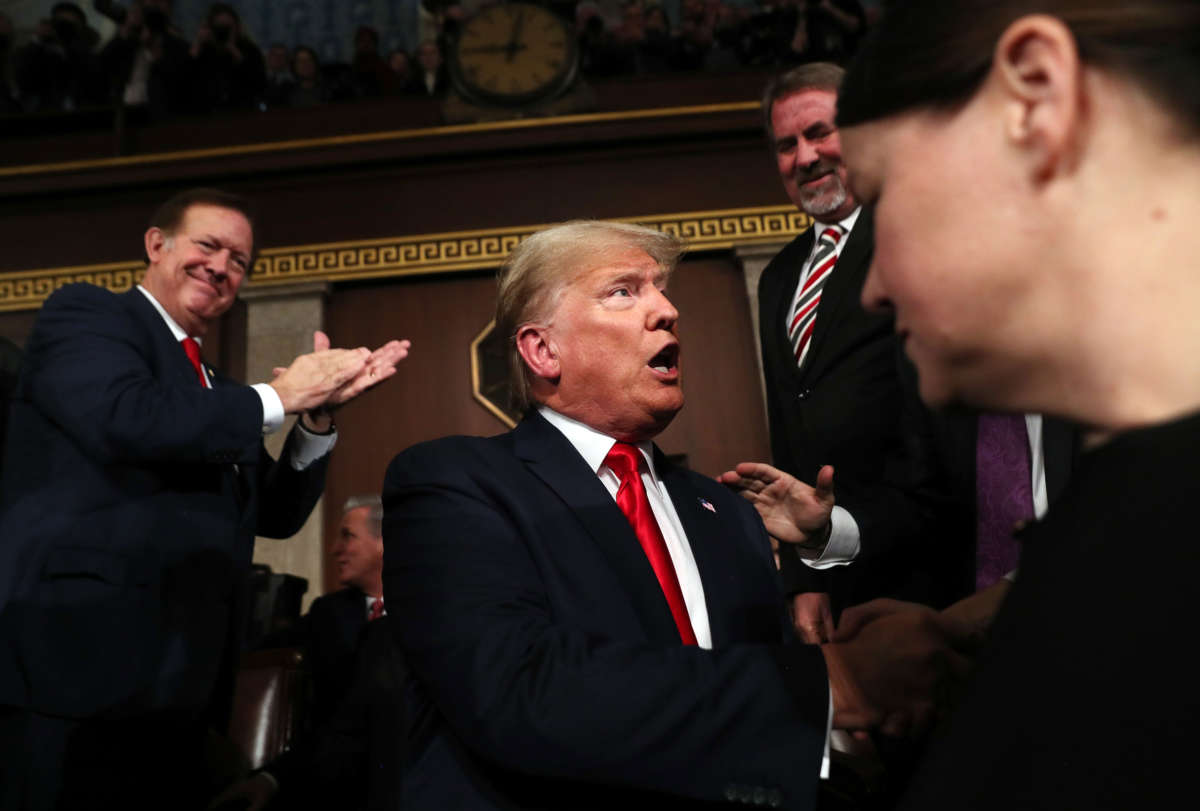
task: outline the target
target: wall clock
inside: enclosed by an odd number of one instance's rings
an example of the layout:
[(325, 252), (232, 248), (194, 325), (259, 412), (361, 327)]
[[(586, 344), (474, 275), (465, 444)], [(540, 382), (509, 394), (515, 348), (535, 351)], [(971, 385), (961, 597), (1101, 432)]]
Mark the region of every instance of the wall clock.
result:
[(577, 48), (574, 34), (570, 26), (548, 8), (524, 2), (511, 2), (488, 7), (461, 24), (457, 37), (448, 50), (448, 65), (452, 80), (461, 95), (472, 100), (515, 106), (547, 100), (560, 94), (573, 82), (577, 69)]

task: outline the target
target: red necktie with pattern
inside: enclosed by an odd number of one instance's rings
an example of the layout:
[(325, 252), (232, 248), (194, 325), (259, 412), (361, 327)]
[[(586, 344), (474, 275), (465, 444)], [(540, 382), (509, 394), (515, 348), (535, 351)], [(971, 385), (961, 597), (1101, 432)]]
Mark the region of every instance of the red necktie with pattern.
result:
[(839, 225), (832, 225), (822, 231), (811, 264), (811, 269), (791, 310), (787, 332), (797, 363), (801, 363), (811, 338), (822, 290), (837, 260), (840, 243), (845, 232)]
[(184, 338), (180, 341), (188, 358), (196, 372), (201, 385), (208, 389), (208, 384), (206, 379), (202, 370), (199, 345), (197, 341), (190, 336)]
[(641, 453), (633, 444), (616, 442), (605, 459), (605, 463), (619, 478), (620, 484), (616, 497), (617, 504), (633, 528), (658, 580), (676, 623), (682, 642), (687, 645), (696, 645), (697, 641), (691, 623), (675, 569), (661, 531), (652, 511), (639, 471)]
[(377, 597), (373, 599), (369, 610), (368, 621), (372, 621), (384, 615), (384, 601), (383, 597)]

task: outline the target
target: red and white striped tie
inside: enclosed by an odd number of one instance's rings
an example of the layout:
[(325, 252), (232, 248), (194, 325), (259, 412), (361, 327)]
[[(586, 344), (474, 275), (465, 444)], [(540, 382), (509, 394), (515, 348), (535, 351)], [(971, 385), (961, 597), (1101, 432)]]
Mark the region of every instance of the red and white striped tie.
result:
[(787, 333), (797, 363), (801, 365), (810, 342), (822, 290), (837, 260), (841, 241), (845, 233), (841, 226), (833, 225), (824, 229), (820, 236), (810, 265), (811, 269), (794, 302), (788, 324)]

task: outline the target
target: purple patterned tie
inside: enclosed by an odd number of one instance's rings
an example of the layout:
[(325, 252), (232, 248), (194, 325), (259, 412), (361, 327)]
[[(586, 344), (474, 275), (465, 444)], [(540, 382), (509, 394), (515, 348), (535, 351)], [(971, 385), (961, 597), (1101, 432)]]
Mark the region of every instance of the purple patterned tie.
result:
[(1018, 543), (1012, 535), (1018, 524), (1034, 517), (1028, 433), (1023, 415), (985, 414), (978, 418), (976, 458), (977, 554), (976, 561), (976, 588), (981, 589), (993, 584), (1016, 567), (1019, 555)]

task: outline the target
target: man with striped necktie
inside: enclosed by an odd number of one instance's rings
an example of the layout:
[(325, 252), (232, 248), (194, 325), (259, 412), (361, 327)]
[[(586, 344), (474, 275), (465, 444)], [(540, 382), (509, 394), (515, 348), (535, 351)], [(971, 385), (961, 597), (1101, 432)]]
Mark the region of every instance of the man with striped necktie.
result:
[(793, 619), (803, 640), (821, 642), (831, 633), (833, 611), (879, 596), (924, 599), (911, 559), (901, 551), (924, 519), (914, 503), (888, 477), (908, 472), (899, 422), (901, 395), (897, 363), (899, 347), (890, 315), (864, 312), (858, 299), (873, 253), (872, 212), (861, 207), (848, 187), (835, 118), (836, 97), (843, 69), (825, 62), (796, 67), (773, 80), (766, 89), (763, 106), (767, 132), (784, 188), (797, 207), (812, 218), (814, 225), (782, 250), (764, 270), (759, 283), (759, 325), (774, 464), (806, 484), (809, 538), (801, 545), (785, 544), (779, 557), (785, 591), (792, 596)]

